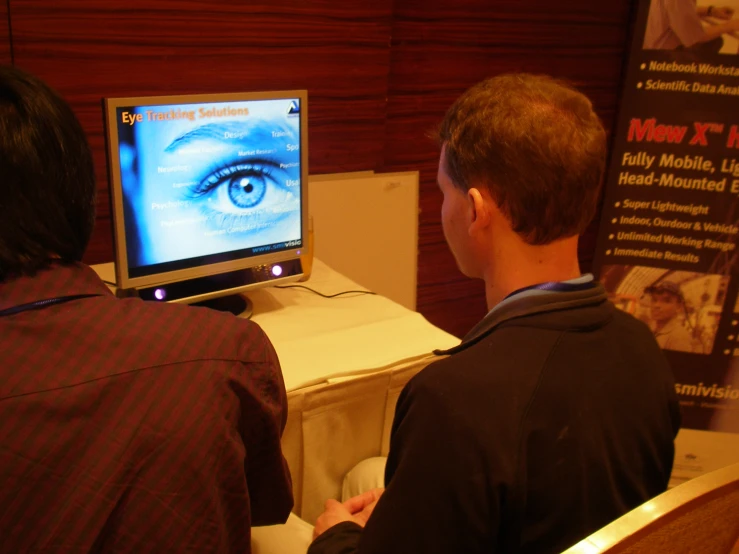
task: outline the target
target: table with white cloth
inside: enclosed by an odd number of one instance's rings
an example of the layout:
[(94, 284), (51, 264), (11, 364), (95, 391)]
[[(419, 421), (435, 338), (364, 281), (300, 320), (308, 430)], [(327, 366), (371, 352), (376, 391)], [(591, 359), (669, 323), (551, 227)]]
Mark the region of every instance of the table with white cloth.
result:
[[(459, 339), (430, 324), (422, 315), (381, 296), (355, 293), (327, 299), (305, 289), (270, 287), (247, 292), (247, 296), (253, 305), (252, 319), (262, 327), (272, 342), (279, 357), (288, 394), (288, 419), (283, 439), (283, 450), (291, 470), (295, 502), (294, 512), (311, 524), (322, 511), (326, 498), (339, 498), (343, 477), (357, 463), (372, 456), (386, 455), (395, 406), (401, 390), (409, 379), (434, 359), (433, 350), (449, 348), (459, 343)], [(315, 259), (310, 279), (302, 284), (326, 295), (364, 288)], [(113, 263), (93, 267), (104, 280), (113, 280)]]
[[(362, 459), (387, 453), (390, 429), (398, 396), (407, 381), (434, 358), (431, 350), (448, 348), (460, 343), (457, 338), (430, 324), (423, 316), (379, 295), (351, 294), (328, 299), (299, 288), (267, 288), (248, 293), (254, 312), (252, 319), (263, 328), (273, 343), (280, 359), (288, 394), (289, 410), (288, 421), (283, 440), (283, 449), (291, 469), (295, 499), (294, 513), (312, 523), (322, 511), (326, 498), (339, 498), (344, 475)], [(312, 275), (304, 285), (328, 295), (350, 290), (365, 290), (361, 286), (333, 270), (318, 260), (314, 260)]]

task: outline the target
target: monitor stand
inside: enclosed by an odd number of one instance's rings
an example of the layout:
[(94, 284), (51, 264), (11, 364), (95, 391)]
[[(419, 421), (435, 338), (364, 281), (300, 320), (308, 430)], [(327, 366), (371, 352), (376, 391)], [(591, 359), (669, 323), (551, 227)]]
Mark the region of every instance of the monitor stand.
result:
[(206, 307), (220, 311), (229, 312), (244, 319), (250, 319), (253, 313), (253, 305), (251, 301), (241, 294), (231, 294), (233, 295), (222, 296), (198, 302), (190, 305)]

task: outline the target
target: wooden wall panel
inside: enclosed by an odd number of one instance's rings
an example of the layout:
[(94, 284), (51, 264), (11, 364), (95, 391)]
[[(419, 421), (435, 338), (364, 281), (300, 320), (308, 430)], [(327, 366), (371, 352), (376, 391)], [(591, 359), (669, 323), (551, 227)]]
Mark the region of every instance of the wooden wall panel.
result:
[(12, 64), (12, 54), (10, 38), (9, 17), (9, 8), (8, 4), (9, 0), (0, 0), (0, 64)]
[(10, 0), (13, 16), (13, 34), (16, 64), (46, 80), (69, 100), (81, 120), (94, 150), (99, 192), (97, 227), (85, 260), (92, 263), (112, 260), (112, 245), (101, 105), (101, 97), (307, 88), (309, 92), (310, 172), (320, 173), (373, 169), (382, 164), (392, 0), (365, 2), (358, 0), (275, 0), (267, 2), (188, 0)]
[[(190, 0), (4, 0), (11, 11), (15, 64), (42, 77), (69, 99), (87, 131), (94, 150), (100, 194), (97, 227), (85, 261), (93, 263), (113, 259), (100, 98), (107, 96), (216, 92), (269, 89), (308, 88), (310, 97), (310, 171), (316, 173), (362, 170), (421, 170), (418, 309), (433, 323), (457, 335), (463, 335), (486, 311), (482, 284), (462, 277), (444, 243), (438, 216), (442, 197), (434, 183), (439, 147), (425, 135), (435, 127), (453, 100), (465, 89), (488, 76), (505, 71), (543, 72), (573, 80), (590, 96), (609, 129), (614, 120), (621, 70), (627, 42), (630, 2), (625, 0), (604, 3), (585, 0), (555, 3), (544, 0), (344, 0), (280, 0), (258, 2)], [(590, 268), (597, 221), (582, 238), (580, 254), (583, 269)], [(3, 35), (0, 29), (0, 52), (3, 56)]]
[[(424, 135), (436, 126), (449, 106), (465, 89), (488, 76), (511, 71), (546, 73), (571, 80), (592, 98), (597, 110), (608, 127), (613, 123), (628, 32), (629, 0), (600, 3), (588, 0), (554, 3), (544, 0), (396, 0), (394, 20), (385, 147), (385, 168), (396, 170), (417, 169), (421, 171), (421, 210), (419, 237), (418, 309), (433, 323), (460, 337), (486, 313), (484, 290), (480, 282), (472, 281), (461, 275), (445, 245), (439, 221), (441, 195), (435, 184), (438, 146)], [(586, 269), (592, 256), (594, 225), (582, 242), (581, 252), (582, 264)]]

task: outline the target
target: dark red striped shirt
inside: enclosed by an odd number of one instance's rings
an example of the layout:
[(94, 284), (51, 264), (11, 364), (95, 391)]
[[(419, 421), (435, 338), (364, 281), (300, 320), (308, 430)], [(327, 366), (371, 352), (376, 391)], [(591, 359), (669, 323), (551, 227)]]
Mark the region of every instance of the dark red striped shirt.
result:
[(88, 266), (56, 266), (38, 274), (0, 283), (0, 310), (44, 299), (84, 294), (98, 295), (0, 317), (0, 546), (1, 552), (106, 553), (250, 552), (250, 525), (282, 523), (287, 517), (293, 503), (289, 470), (281, 453), (280, 439), (286, 420), (286, 395), (277, 357), (268, 339), (255, 323), (204, 308), (146, 303), (136, 299), (117, 300)]

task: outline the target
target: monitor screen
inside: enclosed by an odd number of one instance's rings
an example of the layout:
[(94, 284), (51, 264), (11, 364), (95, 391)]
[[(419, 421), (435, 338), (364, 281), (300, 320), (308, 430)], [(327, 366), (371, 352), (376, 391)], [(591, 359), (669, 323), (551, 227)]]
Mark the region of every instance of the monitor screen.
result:
[(144, 285), (231, 270), (239, 266), (239, 261), (296, 257), (303, 243), (307, 180), (306, 123), (307, 95), (304, 91), (243, 94), (105, 99), (115, 229), (117, 272), (120, 286)]

